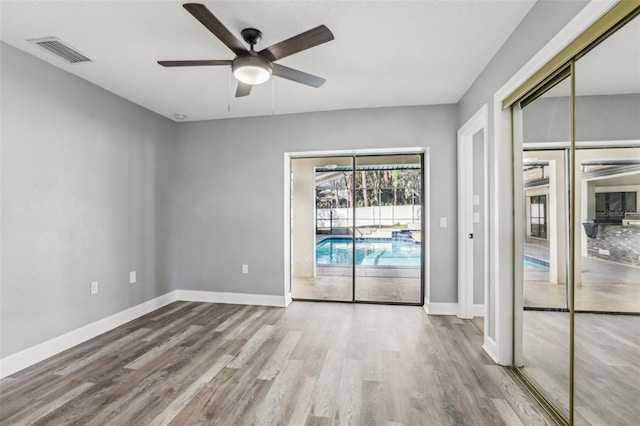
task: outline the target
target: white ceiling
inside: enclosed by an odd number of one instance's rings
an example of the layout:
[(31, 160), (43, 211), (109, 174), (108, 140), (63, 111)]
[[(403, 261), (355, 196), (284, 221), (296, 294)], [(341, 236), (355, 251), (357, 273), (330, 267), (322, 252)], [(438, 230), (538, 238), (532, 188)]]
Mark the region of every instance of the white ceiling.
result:
[[(336, 37), (333, 41), (283, 59), (277, 63), (327, 78), (327, 83), (318, 89), (277, 78), (254, 88), (250, 96), (238, 99), (234, 97), (236, 83), (228, 67), (165, 68), (158, 65), (156, 60), (213, 59), (232, 59), (235, 55), (184, 9), (181, 1), (9, 1), (1, 0), (1, 40), (47, 62), (171, 119), (177, 113), (187, 115), (187, 120), (198, 120), (358, 108), (457, 103), (534, 4), (535, 0), (395, 1), (202, 1), (240, 40), (240, 31), (246, 27), (256, 27), (264, 33), (259, 50), (321, 24), (327, 25)], [(71, 65), (25, 40), (49, 36), (57, 37), (93, 60), (89, 63)]]

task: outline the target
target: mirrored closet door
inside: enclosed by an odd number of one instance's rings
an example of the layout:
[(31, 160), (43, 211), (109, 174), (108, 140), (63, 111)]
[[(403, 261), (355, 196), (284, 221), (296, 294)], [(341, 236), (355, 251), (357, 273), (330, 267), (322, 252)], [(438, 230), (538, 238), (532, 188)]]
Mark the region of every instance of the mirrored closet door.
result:
[(629, 10), (607, 26), (601, 36), (586, 44), (513, 103), (514, 164), (515, 260), (513, 349), (514, 371), (560, 424), (580, 425), (633, 424), (640, 416), (640, 343), (638, 339), (640, 326), (640, 71), (640, 8), (630, 9), (630, 1), (617, 10)]

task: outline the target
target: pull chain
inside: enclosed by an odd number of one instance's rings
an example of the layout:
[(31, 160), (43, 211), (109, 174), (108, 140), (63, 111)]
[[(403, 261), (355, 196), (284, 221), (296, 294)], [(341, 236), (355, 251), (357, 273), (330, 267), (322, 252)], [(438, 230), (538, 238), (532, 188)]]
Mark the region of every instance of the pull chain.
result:
[(275, 80), (272, 76), (271, 81), (272, 79), (272, 116), (276, 115), (275, 114)]

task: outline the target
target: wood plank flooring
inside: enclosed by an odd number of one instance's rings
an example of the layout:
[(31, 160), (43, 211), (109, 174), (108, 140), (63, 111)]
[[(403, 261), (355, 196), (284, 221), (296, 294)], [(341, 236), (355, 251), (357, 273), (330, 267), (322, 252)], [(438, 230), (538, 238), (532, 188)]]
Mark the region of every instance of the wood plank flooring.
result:
[(444, 316), (427, 316), (421, 307), (295, 302), (287, 309), (250, 306), (176, 302), (0, 381), (0, 424), (5, 425), (246, 425), (518, 425), (548, 425), (553, 423), (537, 404), (521, 388), (506, 369), (494, 364), (482, 350), (482, 335), (471, 322)]

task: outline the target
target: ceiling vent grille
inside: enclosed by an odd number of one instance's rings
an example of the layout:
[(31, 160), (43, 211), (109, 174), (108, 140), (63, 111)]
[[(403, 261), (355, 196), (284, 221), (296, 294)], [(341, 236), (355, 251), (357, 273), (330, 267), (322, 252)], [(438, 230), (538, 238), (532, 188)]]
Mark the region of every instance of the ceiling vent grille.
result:
[(54, 54), (67, 62), (72, 64), (84, 62), (91, 62), (91, 60), (57, 38), (49, 37), (50, 38), (33, 39), (28, 41)]

